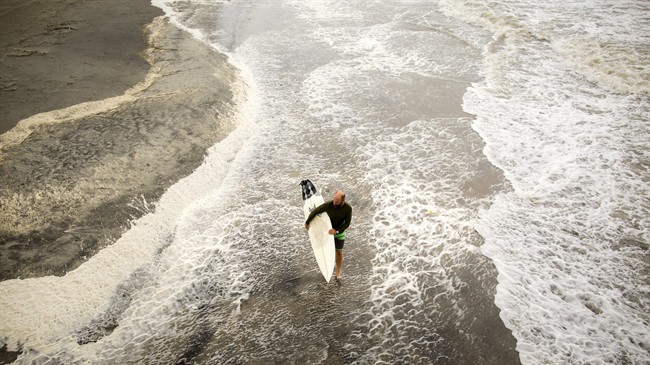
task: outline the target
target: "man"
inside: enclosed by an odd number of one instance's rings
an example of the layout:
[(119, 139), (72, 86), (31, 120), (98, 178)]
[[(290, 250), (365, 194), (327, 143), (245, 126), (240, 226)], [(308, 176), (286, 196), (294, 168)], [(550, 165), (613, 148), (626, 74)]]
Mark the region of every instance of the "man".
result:
[(345, 202), (345, 193), (337, 190), (334, 195), (332, 200), (324, 203), (311, 212), (305, 223), (305, 228), (309, 230), (309, 224), (316, 215), (326, 212), (330, 219), (333, 228), (329, 230), (329, 234), (334, 236), (336, 252), (336, 279), (341, 280), (341, 268), (343, 256), (343, 250), (345, 238), (345, 231), (350, 225), (352, 214), (352, 209), (350, 205)]

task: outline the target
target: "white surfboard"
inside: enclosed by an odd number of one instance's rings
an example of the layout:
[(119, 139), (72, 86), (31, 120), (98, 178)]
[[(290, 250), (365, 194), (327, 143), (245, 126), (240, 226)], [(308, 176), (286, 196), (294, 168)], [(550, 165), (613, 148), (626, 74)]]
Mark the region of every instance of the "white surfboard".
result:
[[(309, 229), (309, 237), (316, 260), (320, 270), (326, 281), (330, 282), (335, 265), (335, 252), (334, 237), (327, 232), (332, 228), (330, 219), (326, 212), (318, 215), (310, 222)], [(312, 183), (308, 180), (302, 180), (303, 192), (304, 206), (303, 206), (305, 221), (312, 210), (325, 202), (321, 195), (316, 195), (316, 190)], [(305, 187), (303, 184), (310, 184), (313, 191), (311, 196), (309, 189), (305, 195)]]

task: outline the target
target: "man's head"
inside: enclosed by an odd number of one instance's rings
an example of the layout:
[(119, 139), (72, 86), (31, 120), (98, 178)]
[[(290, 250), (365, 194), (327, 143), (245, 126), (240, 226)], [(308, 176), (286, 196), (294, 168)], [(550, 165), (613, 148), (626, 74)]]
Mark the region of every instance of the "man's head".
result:
[(334, 193), (333, 202), (334, 207), (338, 208), (343, 206), (345, 202), (345, 193), (344, 193), (340, 191), (337, 191)]

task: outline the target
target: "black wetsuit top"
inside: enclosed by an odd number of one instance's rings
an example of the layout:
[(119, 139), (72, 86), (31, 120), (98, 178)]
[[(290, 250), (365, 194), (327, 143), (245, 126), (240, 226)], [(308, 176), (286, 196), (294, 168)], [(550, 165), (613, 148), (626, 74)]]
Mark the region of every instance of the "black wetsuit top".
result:
[(332, 226), (337, 232), (341, 233), (345, 231), (349, 226), (351, 222), (352, 213), (352, 209), (350, 205), (344, 202), (343, 206), (337, 208), (334, 206), (333, 201), (328, 201), (317, 207), (312, 211), (306, 221), (306, 225), (317, 215), (326, 212), (330, 218)]

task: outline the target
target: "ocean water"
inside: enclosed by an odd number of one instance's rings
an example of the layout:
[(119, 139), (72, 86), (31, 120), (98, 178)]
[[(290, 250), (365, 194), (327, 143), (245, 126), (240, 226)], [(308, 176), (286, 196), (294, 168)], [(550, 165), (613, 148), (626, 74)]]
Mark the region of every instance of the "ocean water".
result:
[(464, 97), (464, 110), (478, 116), (473, 126), (486, 143), (485, 154), (505, 175), (514, 189), (497, 196), (489, 208), (481, 213), (474, 226), (485, 239), (482, 251), (493, 260), (499, 271), (497, 301), (502, 317), (517, 339), (522, 362), (532, 364), (641, 364), (650, 362), (650, 261), (648, 256), (650, 239), (650, 154), (650, 31), (650, 4), (643, 1), (545, 2), (527, 1), (508, 2), (445, 1), (440, 5), (444, 13), (490, 30), (495, 36), (484, 52), (483, 81), (473, 84)]
[[(176, 25), (227, 55), (239, 71), (237, 113), (231, 117), (237, 128), (210, 150), (202, 167), (170, 188), (156, 205), (117, 241), (65, 276), (0, 282), (0, 344), (22, 352), (17, 363), (95, 363), (342, 364), (641, 364), (649, 361), (649, 158), (648, 6), (644, 1), (582, 3), (515, 1), (234, 1), (155, 1)], [(355, 213), (346, 244), (342, 284), (323, 282), (303, 230), (299, 181), (309, 177), (328, 198), (337, 189), (345, 190)]]

